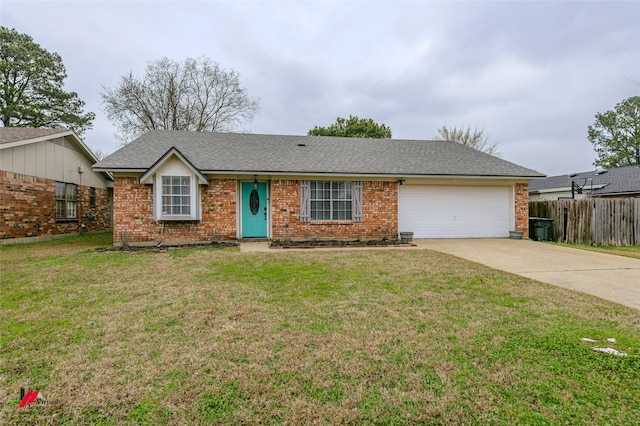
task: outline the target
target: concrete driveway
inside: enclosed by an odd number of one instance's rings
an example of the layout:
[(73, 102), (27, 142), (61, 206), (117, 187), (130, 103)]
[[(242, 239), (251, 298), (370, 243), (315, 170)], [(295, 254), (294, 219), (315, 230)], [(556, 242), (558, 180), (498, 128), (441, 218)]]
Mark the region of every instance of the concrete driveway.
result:
[(558, 246), (526, 240), (493, 239), (419, 239), (413, 241), (419, 247), (446, 253), (501, 270), (550, 284), (593, 295), (623, 305), (640, 310), (640, 260), (631, 258)]

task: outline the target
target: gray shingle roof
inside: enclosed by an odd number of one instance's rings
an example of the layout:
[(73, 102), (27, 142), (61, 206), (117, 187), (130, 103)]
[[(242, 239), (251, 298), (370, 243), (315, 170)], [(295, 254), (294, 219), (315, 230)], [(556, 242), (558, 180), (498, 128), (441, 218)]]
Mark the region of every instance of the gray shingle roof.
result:
[(36, 128), (14, 127), (2, 127), (0, 130), (0, 144), (2, 144), (24, 140), (34, 139), (36, 138), (53, 135), (59, 133), (68, 132), (68, 129), (50, 129)]
[(530, 178), (545, 176), (537, 172), (464, 146), (456, 142), (386, 139), (372, 139), (306, 136), (291, 136), (233, 133), (162, 131), (157, 130), (148, 132), (96, 164), (93, 169), (106, 171), (147, 170), (172, 147), (177, 148), (192, 164), (204, 173), (236, 172), (309, 174), (314, 173), (407, 176), (483, 176)]
[(636, 166), (627, 166), (629, 167), (614, 168), (603, 171), (591, 171), (567, 175), (553, 176), (543, 179), (531, 181), (529, 187), (530, 191), (550, 190), (562, 188), (570, 188), (573, 181), (587, 190), (593, 185), (596, 186), (605, 185), (604, 187), (594, 190), (592, 194), (597, 195), (625, 194), (640, 193), (640, 167)]

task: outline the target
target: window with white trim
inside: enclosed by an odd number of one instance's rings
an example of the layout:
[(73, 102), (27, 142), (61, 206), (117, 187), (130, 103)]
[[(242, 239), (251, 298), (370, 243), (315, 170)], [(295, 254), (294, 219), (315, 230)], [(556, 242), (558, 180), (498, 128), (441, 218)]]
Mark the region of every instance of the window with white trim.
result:
[(153, 217), (155, 221), (201, 221), (201, 193), (200, 186), (208, 184), (208, 180), (192, 167), (172, 149), (164, 158), (140, 177), (140, 184), (152, 185)]
[(69, 183), (59, 182), (55, 182), (55, 215), (56, 219), (77, 219), (77, 193), (78, 195), (77, 185)]
[(327, 221), (338, 220), (352, 220), (352, 205), (351, 182), (347, 181), (310, 181), (310, 213), (312, 221), (317, 220)]
[(342, 181), (301, 181), (301, 202), (300, 217), (301, 221), (349, 221), (358, 222), (362, 221), (362, 182)]
[(162, 216), (191, 216), (191, 176), (162, 176)]

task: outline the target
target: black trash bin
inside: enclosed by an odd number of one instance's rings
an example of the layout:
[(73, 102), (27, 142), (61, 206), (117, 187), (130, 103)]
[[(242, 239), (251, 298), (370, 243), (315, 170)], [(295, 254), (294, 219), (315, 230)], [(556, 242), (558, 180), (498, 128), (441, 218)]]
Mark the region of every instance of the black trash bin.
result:
[(530, 238), (537, 241), (551, 241), (553, 232), (553, 219), (548, 218), (530, 217), (529, 221)]

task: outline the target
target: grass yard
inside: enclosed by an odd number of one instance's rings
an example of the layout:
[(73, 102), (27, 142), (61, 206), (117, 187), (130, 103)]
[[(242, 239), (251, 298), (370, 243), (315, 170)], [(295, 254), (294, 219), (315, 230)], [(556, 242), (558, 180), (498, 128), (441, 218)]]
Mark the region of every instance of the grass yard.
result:
[(552, 243), (554, 244), (567, 247), (599, 252), (623, 256), (640, 259), (640, 245), (619, 247), (617, 246), (594, 246), (582, 244), (574, 244), (556, 243)]
[[(0, 246), (0, 345), (0, 424), (138, 425), (241, 424), (539, 424), (640, 424), (640, 312), (590, 297), (497, 271), (436, 252), (417, 250), (326, 251), (241, 253), (236, 249), (189, 249), (166, 252), (97, 252), (93, 248), (111, 246), (109, 233), (26, 245)], [(42, 391), (46, 403), (18, 409), (20, 388)], [(625, 358), (593, 351), (592, 346), (611, 346), (628, 354)], [(582, 336), (599, 340), (591, 344), (581, 341)], [(615, 344), (600, 341), (615, 337)]]

